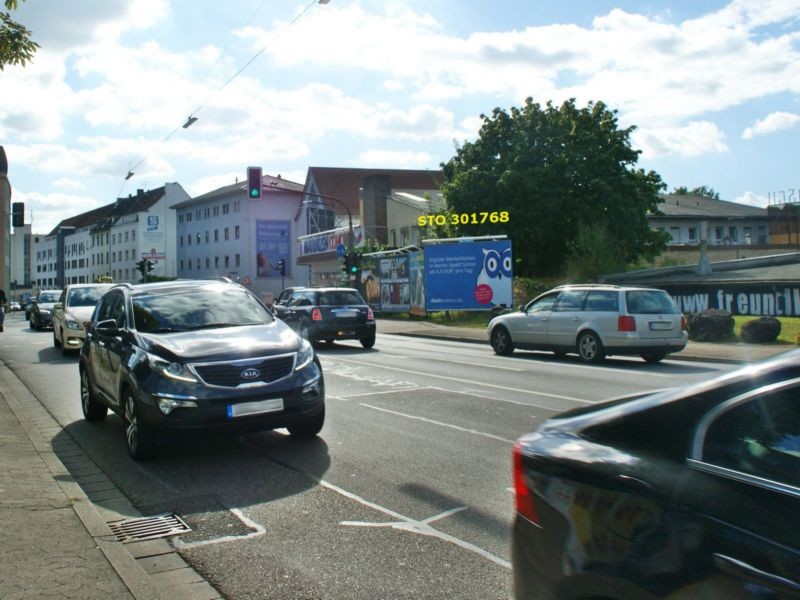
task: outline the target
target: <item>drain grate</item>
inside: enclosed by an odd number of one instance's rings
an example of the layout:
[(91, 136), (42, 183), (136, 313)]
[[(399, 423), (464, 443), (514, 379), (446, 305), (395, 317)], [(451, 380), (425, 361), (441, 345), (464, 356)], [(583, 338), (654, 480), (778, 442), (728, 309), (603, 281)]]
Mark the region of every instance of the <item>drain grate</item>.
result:
[(122, 520), (109, 523), (110, 528), (120, 542), (126, 543), (154, 539), (192, 531), (183, 520), (173, 513), (160, 515)]

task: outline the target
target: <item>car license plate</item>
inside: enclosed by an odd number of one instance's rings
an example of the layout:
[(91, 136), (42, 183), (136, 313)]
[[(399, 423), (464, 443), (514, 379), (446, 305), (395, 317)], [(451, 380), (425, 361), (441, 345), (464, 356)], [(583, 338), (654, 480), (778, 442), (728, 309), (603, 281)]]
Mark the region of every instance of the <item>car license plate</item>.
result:
[(672, 323), (668, 321), (659, 321), (655, 322), (649, 322), (650, 330), (671, 330), (673, 327)]
[(333, 310), (332, 313), (336, 319), (344, 318), (355, 318), (359, 316), (359, 311), (354, 309), (340, 309), (336, 310)]
[(275, 398), (266, 400), (242, 403), (227, 406), (227, 417), (230, 419), (238, 417), (274, 412), (281, 411), (284, 409), (284, 403), (282, 398)]

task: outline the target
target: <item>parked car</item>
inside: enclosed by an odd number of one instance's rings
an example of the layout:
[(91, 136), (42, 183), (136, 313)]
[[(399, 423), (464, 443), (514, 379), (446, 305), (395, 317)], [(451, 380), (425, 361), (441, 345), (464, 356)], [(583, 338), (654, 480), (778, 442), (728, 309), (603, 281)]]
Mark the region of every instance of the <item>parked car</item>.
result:
[(513, 453), (513, 476), (517, 509), (512, 531), (512, 562), (516, 598), (556, 599), (751, 598), (798, 598), (800, 588), (800, 350), (792, 350), (767, 361), (688, 387), (615, 400), (559, 414), (516, 442)]
[(559, 355), (576, 352), (582, 361), (589, 363), (601, 363), (609, 355), (639, 355), (648, 362), (657, 363), (670, 354), (684, 349), (688, 341), (686, 322), (675, 303), (665, 291), (657, 289), (603, 285), (569, 285), (556, 288), (539, 296), (515, 312), (501, 315), (490, 321), (487, 332), (492, 347), (497, 354), (510, 355), (515, 348), (551, 351)]
[(285, 295), (286, 290), (279, 295), (280, 304), (277, 300), (274, 307), (277, 316), (288, 324), (304, 338), (314, 343), (321, 341), (331, 343), (335, 340), (359, 340), (364, 348), (373, 348), (376, 338), (376, 325), (373, 312), (356, 289), (348, 288), (325, 287), (327, 288), (293, 288)]
[(82, 345), (85, 337), (85, 325), (89, 322), (95, 307), (105, 291), (110, 288), (112, 284), (70, 284), (62, 292), (57, 303), (53, 307), (52, 317), (53, 331), (53, 344), (56, 348), (61, 347), (63, 355), (73, 351), (78, 351)]
[(16, 311), (20, 311), (21, 307), (19, 302), (15, 300), (9, 302), (8, 309), (9, 307), (9, 312)]
[(37, 330), (48, 327), (52, 327), (52, 313), (54, 305), (58, 300), (62, 290), (41, 290), (33, 301), (28, 310), (28, 318), (30, 329)]
[(81, 351), (79, 364), (82, 410), (88, 421), (103, 420), (109, 408), (122, 417), (128, 453), (136, 460), (153, 457), (159, 433), (213, 429), (236, 431), (287, 428), (292, 436), (309, 437), (320, 433), (325, 419), (325, 395), (322, 368), (312, 346), (279, 321), (244, 287), (231, 282), (190, 280), (136, 285), (118, 283), (105, 293), (93, 313)]

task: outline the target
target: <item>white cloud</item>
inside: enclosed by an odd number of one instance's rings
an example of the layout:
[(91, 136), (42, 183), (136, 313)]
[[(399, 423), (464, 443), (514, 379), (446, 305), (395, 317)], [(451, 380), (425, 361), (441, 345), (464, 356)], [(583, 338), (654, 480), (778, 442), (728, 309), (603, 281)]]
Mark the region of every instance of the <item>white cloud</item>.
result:
[(770, 114), (763, 119), (757, 121), (751, 126), (746, 128), (742, 135), (742, 139), (752, 139), (757, 136), (764, 135), (791, 128), (800, 123), (800, 115), (792, 113), (778, 111)]
[(763, 208), (767, 207), (769, 203), (768, 198), (764, 196), (758, 195), (752, 192), (748, 191), (741, 196), (735, 199), (734, 201), (741, 204)]
[(429, 154), (425, 152), (381, 150), (368, 150), (360, 154), (357, 159), (358, 164), (375, 167), (388, 168), (422, 168), (427, 167), (438, 168), (438, 162)]
[(696, 156), (707, 153), (718, 153), (725, 152), (729, 149), (725, 143), (725, 134), (713, 123), (706, 121), (696, 121), (680, 127), (658, 128), (644, 128), (634, 131), (632, 135), (633, 148), (641, 149), (644, 157), (653, 158), (671, 154), (677, 154), (689, 156)]
[[(47, 193), (35, 192), (27, 192), (23, 190), (14, 189), (14, 201), (24, 202), (26, 211), (26, 223), (30, 222), (32, 226), (32, 231), (38, 234), (47, 234), (64, 219), (99, 207), (105, 203), (88, 196), (56, 192)], [(69, 210), (65, 212), (65, 207), (69, 207)]]
[(53, 183), (53, 187), (57, 188), (73, 190), (82, 190), (87, 189), (83, 182), (72, 179), (65, 177), (56, 179)]

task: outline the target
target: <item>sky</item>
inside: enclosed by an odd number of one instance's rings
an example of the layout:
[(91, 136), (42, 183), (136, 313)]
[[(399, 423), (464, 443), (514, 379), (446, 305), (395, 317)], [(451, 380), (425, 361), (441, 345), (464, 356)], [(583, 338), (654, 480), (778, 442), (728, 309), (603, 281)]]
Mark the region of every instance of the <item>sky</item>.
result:
[[(331, 0), (323, 6), (315, 0), (25, 0), (11, 16), (30, 29), (41, 47), (30, 64), (0, 70), (0, 142), (8, 157), (13, 201), (26, 202), (26, 219), (37, 233), (47, 233), (62, 220), (143, 190), (176, 181), (193, 197), (245, 178), (248, 165), (261, 166), (266, 173), (303, 183), (309, 166), (436, 169), (453, 157), (459, 144), (477, 137), (483, 114), (522, 105), (528, 96), (541, 104), (575, 98), (580, 106), (599, 100), (618, 113), (619, 127), (633, 127), (632, 146), (641, 152), (637, 167), (658, 172), (670, 191), (677, 186), (714, 188), (722, 199), (764, 207), (776, 199), (800, 198), (800, 0), (691, 0), (687, 1), (579, 0)], [(198, 118), (188, 129), (181, 127), (190, 115)]]

